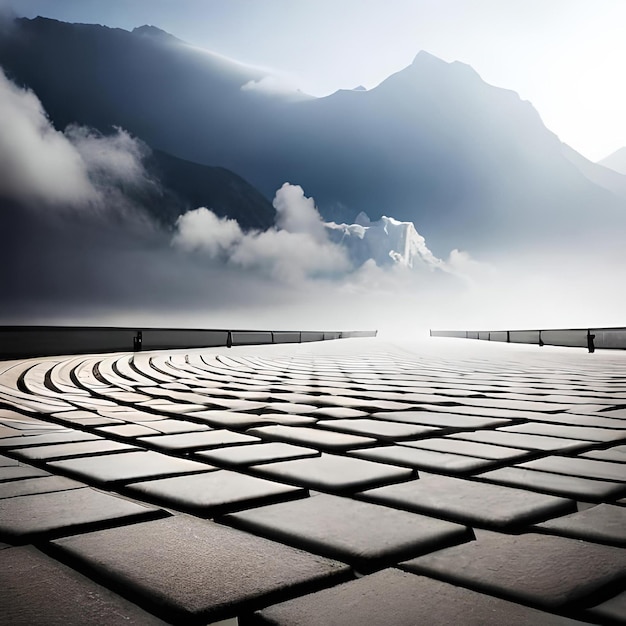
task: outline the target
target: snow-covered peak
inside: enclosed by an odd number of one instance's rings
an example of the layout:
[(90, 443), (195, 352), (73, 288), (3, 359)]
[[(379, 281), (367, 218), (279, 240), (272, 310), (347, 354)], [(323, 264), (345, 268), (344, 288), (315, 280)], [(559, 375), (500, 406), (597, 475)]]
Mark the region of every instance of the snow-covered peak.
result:
[(371, 222), (365, 213), (360, 213), (355, 224), (337, 224), (333, 222), (325, 224), (330, 240), (341, 245), (347, 249), (351, 259), (355, 265), (359, 266), (371, 259), (380, 267), (391, 266), (400, 266), (415, 269), (444, 269), (444, 262), (433, 255), (427, 246), (425, 240), (417, 231), (412, 222), (401, 222), (391, 217), (383, 216), (379, 221)]

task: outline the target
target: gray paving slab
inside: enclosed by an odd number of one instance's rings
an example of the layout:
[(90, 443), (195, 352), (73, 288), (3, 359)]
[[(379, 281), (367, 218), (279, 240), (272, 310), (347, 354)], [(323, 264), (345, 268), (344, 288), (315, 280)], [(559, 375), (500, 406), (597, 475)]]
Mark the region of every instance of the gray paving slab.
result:
[(626, 624), (626, 591), (623, 592), (587, 610), (587, 614), (594, 620), (601, 620), (606, 623), (611, 624)]
[(136, 442), (149, 446), (168, 451), (190, 451), (213, 448), (221, 446), (239, 445), (253, 443), (257, 443), (261, 441), (258, 437), (222, 429), (218, 430), (206, 430), (199, 432), (143, 437), (138, 438)]
[(590, 508), (550, 520), (537, 525), (537, 529), (556, 534), (591, 541), (626, 547), (626, 508), (607, 504), (600, 504)]
[(374, 413), (372, 417), (386, 420), (435, 426), (442, 428), (450, 428), (454, 429), (465, 428), (469, 429), (478, 428), (493, 428), (506, 425), (511, 424), (511, 420), (450, 413), (424, 410), (414, 411), (408, 410), (399, 412), (395, 411)]
[(0, 424), (0, 439), (3, 439), (13, 437), (20, 436), (23, 434), (20, 430), (8, 427)]
[(575, 503), (567, 499), (513, 488), (450, 477), (430, 475), (417, 480), (365, 491), (360, 494), (365, 499), (386, 505), (433, 515), (465, 524), (499, 528), (519, 527), (555, 516), (569, 513), (575, 510)]
[(507, 460), (512, 461), (522, 459), (529, 456), (532, 453), (527, 450), (491, 444), (447, 438), (446, 436), (439, 438), (430, 438), (419, 441), (411, 441), (401, 442), (401, 445), (440, 452), (458, 454), (496, 460)]
[(355, 457), (413, 468), (426, 470), (438, 473), (451, 474), (469, 474), (484, 470), (491, 467), (495, 464), (495, 460), (429, 450), (399, 445), (376, 447), (352, 451), (348, 454)]
[(107, 426), (101, 428), (97, 428), (96, 432), (104, 436), (108, 435), (112, 435), (116, 437), (133, 439), (143, 436), (155, 435), (159, 434), (159, 431), (141, 424), (136, 424), (118, 423), (117, 425)]
[(0, 448), (8, 448), (13, 449), (19, 447), (25, 447), (39, 445), (49, 445), (59, 443), (65, 443), (78, 442), (98, 439), (98, 436), (94, 434), (77, 430), (68, 430), (70, 429), (59, 432), (53, 432), (44, 434), (32, 435), (24, 435), (18, 439), (13, 437), (0, 440)]
[(575, 626), (583, 623), (435, 580), (394, 569), (387, 569), (365, 577), (289, 601), (268, 607), (256, 613), (249, 625), (298, 626), (414, 626), (421, 624), (432, 626), (449, 626), (455, 624), (466, 626), (526, 626), (534, 625), (549, 626)]
[(152, 451), (142, 451), (125, 453), (114, 458), (108, 455), (63, 460), (50, 462), (49, 467), (53, 470), (59, 470), (79, 479), (103, 484), (128, 482), (155, 477), (162, 477), (208, 471), (212, 469), (210, 465), (186, 459), (182, 459)]
[(322, 491), (339, 492), (348, 492), (410, 479), (415, 475), (412, 470), (364, 460), (323, 453), (318, 457), (279, 462), (253, 466), (254, 470), (264, 476), (277, 480)]
[(401, 566), (413, 572), (439, 578), (488, 593), (531, 604), (557, 610), (582, 601), (605, 589), (610, 589), (626, 575), (626, 551), (619, 548), (562, 537), (531, 533), (519, 535), (510, 535), (482, 532), (475, 541), (444, 549), (406, 562)]
[(591, 479), (578, 476), (571, 476), (517, 467), (506, 467), (480, 474), (478, 478), (490, 482), (533, 490), (576, 499), (595, 502), (614, 498), (626, 492), (626, 485), (621, 482), (615, 482)]
[(89, 488), (85, 488), (13, 497), (0, 500), (0, 537), (15, 542), (26, 542), (51, 535), (69, 534), (92, 527), (132, 522), (156, 517), (165, 514), (159, 510)]
[(376, 443), (375, 439), (358, 435), (339, 433), (313, 428), (276, 425), (277, 426), (265, 426), (251, 429), (246, 432), (268, 440), (275, 440), (302, 445), (319, 449), (336, 451), (345, 450), (359, 446), (372, 445)]
[(56, 476), (44, 476), (44, 477), (25, 479), (0, 483), (0, 499), (18, 496), (60, 491), (84, 487), (84, 485), (76, 481), (64, 477)]
[(28, 447), (16, 449), (12, 452), (15, 457), (27, 461), (47, 461), (59, 459), (102, 454), (124, 453), (129, 451), (138, 450), (137, 447), (122, 443), (105, 439), (96, 439), (91, 441)]
[(86, 624), (97, 624), (103, 626), (116, 626), (123, 624), (140, 626), (165, 623), (156, 617), (63, 564), (47, 556), (30, 546), (0, 550), (0, 587), (3, 591), (0, 595), (0, 612), (2, 623), (13, 626), (82, 626)]
[(516, 432), (537, 435), (542, 435), (551, 436), (588, 441), (603, 442), (607, 442), (626, 438), (626, 429), (622, 430), (612, 429), (577, 426), (570, 426), (557, 424), (533, 422), (507, 427), (500, 429), (505, 432)]
[(210, 463), (221, 465), (244, 466), (318, 456), (322, 454), (317, 450), (280, 442), (271, 442), (269, 443), (261, 443), (238, 446), (230, 446), (207, 451), (196, 452), (194, 456)]
[(345, 565), (227, 527), (187, 516), (175, 516), (165, 519), (84, 534), (55, 541), (53, 545), (79, 566), (103, 579), (107, 585), (127, 590), (140, 603), (169, 621), (185, 623), (205, 623), (231, 617), (276, 601), (313, 591), (320, 587), (345, 580), (349, 575), (349, 569)]
[(210, 430), (209, 426), (179, 419), (168, 418), (170, 419), (161, 419), (154, 421), (150, 421), (146, 426), (162, 434), (168, 434), (189, 433), (193, 432), (206, 431)]
[(36, 477), (49, 476), (48, 472), (27, 465), (23, 465), (13, 465), (0, 467), (0, 483)]
[(352, 408), (344, 407), (321, 407), (310, 413), (311, 416), (320, 419), (333, 418), (344, 419), (364, 417), (368, 416), (368, 412)]
[(592, 444), (593, 442), (553, 437), (507, 432), (485, 429), (476, 431), (458, 433), (447, 435), (450, 438), (486, 443), (530, 450), (547, 451), (570, 451), (584, 448)]
[(519, 464), (519, 467), (562, 474), (620, 482), (626, 482), (626, 465), (619, 463), (608, 461), (602, 461), (593, 459), (564, 457), (558, 456), (550, 456), (543, 458)]
[(380, 419), (356, 418), (349, 419), (341, 419), (321, 420), (317, 422), (317, 427), (343, 432), (381, 439), (389, 439), (393, 440), (413, 437), (417, 437), (424, 434), (431, 434), (440, 430), (434, 427), (388, 421)]
[(115, 419), (99, 415), (96, 413), (89, 411), (78, 410), (80, 411), (67, 411), (52, 415), (57, 419), (70, 425), (93, 426), (91, 427), (102, 426), (117, 423)]
[(464, 526), (417, 514), (341, 497), (326, 495), (318, 495), (302, 500), (266, 506), (225, 516), (221, 521), (250, 532), (351, 564), (361, 571), (367, 571), (417, 555), (473, 538), (473, 534)]
[(308, 493), (305, 489), (225, 470), (132, 483), (126, 486), (125, 491), (130, 496), (206, 517), (213, 517), (229, 512), (293, 499), (306, 497)]
[(618, 462), (626, 463), (626, 445), (619, 445), (611, 448), (600, 450), (595, 450), (580, 454), (579, 457), (588, 458), (599, 460)]
[(302, 415), (291, 415), (284, 413), (265, 413), (261, 415), (231, 411), (227, 411), (209, 410), (211, 411), (193, 412), (193, 418), (201, 420), (214, 428), (243, 429), (266, 425), (275, 424), (302, 426), (314, 424), (317, 420), (313, 417)]

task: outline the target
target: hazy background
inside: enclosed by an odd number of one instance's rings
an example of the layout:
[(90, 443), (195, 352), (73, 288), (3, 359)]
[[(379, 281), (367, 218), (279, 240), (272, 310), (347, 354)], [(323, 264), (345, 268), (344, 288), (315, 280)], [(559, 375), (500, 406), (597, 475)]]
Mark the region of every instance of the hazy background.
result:
[(341, 88), (373, 87), (394, 72), (408, 65), (421, 48), (446, 61), (460, 61), (471, 65), (488, 83), (517, 91), (523, 99), (530, 100), (547, 124), (561, 139), (592, 160), (598, 161), (626, 144), (626, 90), (623, 86), (623, 70), (626, 63), (626, 3), (619, 0), (399, 0), (130, 0), (3, 0), (5, 6), (26, 17), (45, 16), (71, 22), (97, 23), (129, 30), (144, 24), (153, 24), (188, 42), (246, 63), (276, 70), (288, 82), (315, 96), (327, 95)]
[[(3, 3), (4, 11), (128, 29), (151, 23), (194, 45), (214, 51), (207, 64), (231, 91), (201, 93), (195, 102), (190, 91), (139, 92), (135, 111), (129, 89), (118, 87), (119, 69), (135, 57), (102, 57), (84, 79), (44, 72), (28, 81), (28, 62), (14, 57), (10, 73), (0, 75), (0, 322), (318, 329), (378, 328), (385, 333), (422, 331), (428, 328), (532, 328), (624, 325), (626, 178), (577, 158), (559, 139), (593, 161), (626, 145), (626, 96), (621, 77), (626, 56), (622, 30), (626, 9), (623, 1), (448, 1), (440, 2), (298, 1), (23, 0)], [(383, 215), (413, 221), (421, 236), (412, 234), (414, 267), (385, 263), (387, 239), (376, 262), (337, 240), (322, 224), (337, 215), (350, 223), (362, 208), (376, 221)], [(196, 162), (202, 180), (222, 167), (223, 186), (237, 190), (222, 208), (182, 196), (192, 165), (171, 161), (178, 157)], [(125, 124), (84, 104), (90, 99), (116, 102)], [(346, 91), (327, 98), (307, 99), (293, 89), (320, 97), (362, 84), (369, 92)], [(538, 111), (510, 92), (490, 89), (479, 80), (515, 91)], [(419, 50), (473, 66), (442, 63)], [(185, 176), (162, 178), (164, 164)], [(51, 60), (35, 51), (32, 68)], [(304, 106), (286, 107), (294, 98)], [(239, 176), (259, 187), (264, 197)], [(258, 225), (249, 218), (264, 214)]]

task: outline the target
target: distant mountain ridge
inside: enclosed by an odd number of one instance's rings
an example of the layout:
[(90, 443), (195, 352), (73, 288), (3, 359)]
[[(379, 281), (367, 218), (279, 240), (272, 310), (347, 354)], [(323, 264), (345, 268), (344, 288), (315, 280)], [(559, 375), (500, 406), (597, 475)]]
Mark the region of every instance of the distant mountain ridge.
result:
[(411, 65), (370, 90), (341, 90), (324, 98), (264, 89), (267, 73), (194, 48), (154, 27), (142, 26), (132, 32), (92, 25), (75, 25), (38, 18), (17, 20), (12, 34), (0, 41), (0, 63), (12, 78), (34, 89), (58, 128), (74, 121), (106, 131), (113, 125), (121, 126), (159, 150), (193, 162), (233, 170), (269, 198), (286, 181), (300, 185), (314, 198), (325, 220), (350, 223), (363, 210), (375, 220), (385, 215), (415, 223), (433, 249), (507, 249), (560, 238), (585, 240), (594, 229), (610, 235), (626, 224), (626, 203), (620, 196), (618, 178), (608, 181), (581, 156), (572, 159), (556, 136), (546, 129), (534, 108), (513, 92), (488, 85), (467, 64), (445, 62), (421, 51)]
[(626, 147), (623, 147), (601, 160), (599, 164), (605, 167), (613, 170), (623, 175), (626, 175)]

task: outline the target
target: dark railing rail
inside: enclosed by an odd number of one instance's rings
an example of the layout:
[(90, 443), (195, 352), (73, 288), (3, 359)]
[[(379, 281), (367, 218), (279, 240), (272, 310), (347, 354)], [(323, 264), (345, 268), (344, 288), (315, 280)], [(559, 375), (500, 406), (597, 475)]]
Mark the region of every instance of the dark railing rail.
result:
[(375, 337), (378, 331), (285, 331), (162, 328), (118, 327), (38, 326), (0, 326), (0, 359), (10, 359), (43, 356), (167, 349), (215, 347), (309, 342), (358, 337)]
[(596, 349), (626, 349), (626, 327), (606, 327), (598, 328), (515, 330), (477, 331), (438, 330), (430, 330), (430, 337), (452, 337), (512, 343), (534, 344), (541, 346), (546, 345), (568, 347), (578, 347), (587, 348), (591, 353)]

